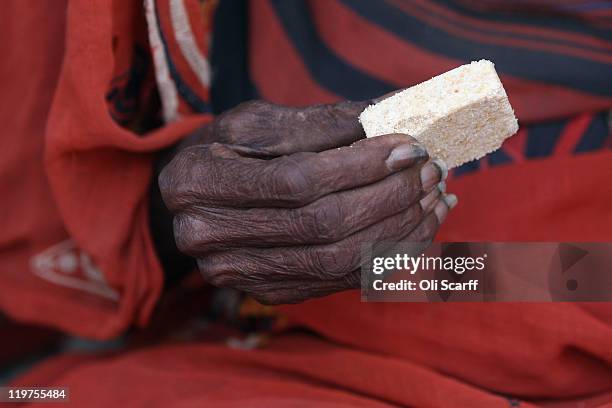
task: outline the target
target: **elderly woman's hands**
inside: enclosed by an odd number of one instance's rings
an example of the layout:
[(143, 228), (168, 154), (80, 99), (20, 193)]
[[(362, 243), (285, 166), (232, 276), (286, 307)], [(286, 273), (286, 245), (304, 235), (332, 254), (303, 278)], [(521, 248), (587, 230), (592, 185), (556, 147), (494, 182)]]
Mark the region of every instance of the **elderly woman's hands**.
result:
[(257, 101), (244, 104), (218, 118), (199, 139), (198, 143), (179, 152), (160, 174), (159, 181), (164, 202), (174, 214), (174, 233), (179, 249), (197, 259), (200, 270), (208, 281), (215, 285), (239, 289), (266, 303), (291, 303), (359, 286), (361, 243), (383, 241), (431, 241), (453, 200), (443, 200), (438, 184), (445, 176), (444, 164), (428, 160), (427, 151), (407, 135), (389, 135), (353, 142), (364, 136), (356, 117), (365, 105), (354, 103), (309, 107), (304, 109), (288, 108)]

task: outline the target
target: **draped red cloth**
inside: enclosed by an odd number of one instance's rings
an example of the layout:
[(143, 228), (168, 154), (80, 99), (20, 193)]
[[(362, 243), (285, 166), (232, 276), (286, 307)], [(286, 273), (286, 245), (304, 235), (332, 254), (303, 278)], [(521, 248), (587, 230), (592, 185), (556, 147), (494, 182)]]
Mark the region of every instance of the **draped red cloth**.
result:
[[(181, 98), (175, 120), (155, 130), (135, 131), (146, 112), (154, 77), (142, 2), (100, 0), (46, 3), (8, 0), (0, 17), (2, 61), (0, 116), (4, 149), (0, 149), (0, 189), (4, 201), (0, 215), (0, 305), (6, 313), (20, 320), (52, 325), (82, 336), (106, 339), (117, 335), (133, 324), (145, 325), (162, 291), (162, 272), (151, 241), (147, 204), (154, 154), (212, 118), (207, 114), (194, 114)], [(612, 402), (612, 306), (608, 304), (362, 304), (357, 293), (348, 292), (281, 309), (291, 325), (308, 327), (322, 336), (280, 333), (263, 348), (249, 351), (231, 349), (219, 343), (169, 344), (116, 355), (100, 356), (63, 356), (49, 361), (18, 379), (15, 384), (69, 386), (74, 406), (146, 405), (289, 406), (517, 406), (511, 395), (523, 400), (520, 406), (543, 405), (568, 406), (574, 398), (592, 407)], [(612, 152), (605, 150), (578, 156), (564, 155), (496, 168), (450, 180), (449, 189), (461, 198), (439, 235), (439, 240), (516, 240), (587, 241), (610, 240), (612, 225)], [(269, 98), (282, 103), (302, 103), (300, 88), (291, 93), (268, 94)], [(160, 28), (168, 25), (167, 3), (159, 0)], [(184, 2), (192, 17), (201, 11), (199, 1)], [(187, 60), (175, 59), (176, 70), (188, 71)], [(254, 82), (262, 81), (266, 71), (254, 68)], [(197, 77), (185, 75), (184, 80), (197, 91)], [(253, 19), (265, 18), (266, 6)], [(167, 37), (169, 49), (180, 49)], [(197, 92), (206, 101), (207, 88)], [(327, 93), (319, 99), (335, 99)], [(277, 51), (287, 44), (275, 43)]]

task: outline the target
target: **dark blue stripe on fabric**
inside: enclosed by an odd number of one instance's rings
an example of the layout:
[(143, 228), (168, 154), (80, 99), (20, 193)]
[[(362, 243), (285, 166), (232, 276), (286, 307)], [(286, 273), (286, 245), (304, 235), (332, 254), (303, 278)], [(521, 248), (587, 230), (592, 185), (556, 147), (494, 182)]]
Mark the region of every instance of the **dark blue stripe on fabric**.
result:
[(511, 47), (487, 44), (456, 37), (409, 15), (383, 1), (341, 0), (344, 4), (364, 18), (410, 43), (439, 54), (465, 61), (489, 59), (495, 63), (498, 71), (524, 78), (550, 84), (561, 85), (597, 95), (612, 96), (612, 83), (610, 76), (612, 65), (548, 52), (520, 49)]
[(327, 46), (319, 35), (314, 25), (310, 11), (307, 4), (304, 0), (270, 0), (276, 13), (279, 18), (284, 30), (299, 53), (308, 71), (319, 84), (330, 91), (344, 98), (352, 100), (360, 100), (369, 99), (390, 92), (396, 88), (390, 84), (367, 74), (354, 67), (333, 53)]
[(479, 170), (480, 166), (479, 161), (473, 161), (464, 164), (458, 167), (453, 170), (453, 176), (459, 176)]
[(154, 2), (156, 21), (159, 31), (165, 57), (171, 77), (175, 83), (177, 91), (180, 95), (190, 107), (190, 108), (199, 113), (211, 113), (211, 109), (210, 105), (200, 98), (187, 84), (183, 79), (177, 69), (169, 53), (167, 41), (159, 17), (159, 12), (156, 0)]
[(562, 120), (548, 123), (536, 124), (529, 127), (526, 145), (526, 151), (525, 153), (527, 158), (540, 158), (548, 156), (552, 154), (555, 146), (561, 134), (567, 123), (567, 120)]
[(535, 27), (542, 27), (584, 34), (612, 41), (612, 29), (608, 28), (601, 28), (588, 23), (584, 20), (566, 14), (560, 13), (554, 14), (541, 12), (490, 10), (478, 10), (467, 7), (454, 0), (430, 0), (456, 12), (472, 17), (485, 20), (525, 25), (529, 25)]
[[(570, 47), (581, 50), (589, 50), (597, 52), (601, 55), (608, 55), (609, 49), (602, 45), (586, 45), (582, 43), (576, 43), (570, 40), (565, 39), (544, 37), (540, 35), (528, 33), (516, 30), (512, 32), (500, 32), (490, 28), (486, 29), (477, 27), (468, 22), (458, 22), (455, 18), (437, 13), (436, 17), (445, 22), (481, 35), (485, 38), (493, 34), (501, 38), (543, 42), (552, 45), (560, 45)], [(424, 13), (430, 14), (432, 12), (417, 3), (412, 6), (417, 8)], [(492, 19), (487, 19), (486, 15), (478, 20), (483, 21), (495, 21)]]
[(612, 2), (608, 1), (593, 2), (569, 5), (560, 5), (562, 8), (570, 10), (592, 11), (595, 10), (603, 10), (612, 9)]
[(222, 0), (217, 6), (214, 17), (210, 61), (213, 74), (210, 92), (212, 109), (214, 114), (219, 114), (236, 106), (242, 102), (253, 99), (261, 99), (260, 93), (251, 79), (249, 72), (249, 51), (248, 47), (249, 19), (249, 2), (245, 0)]
[(607, 115), (604, 111), (593, 118), (591, 123), (581, 138), (575, 149), (576, 153), (586, 152), (596, 150), (603, 148), (609, 133), (608, 126)]
[(495, 166), (504, 164), (508, 164), (512, 162), (512, 160), (504, 151), (500, 149), (492, 153), (488, 156), (488, 161), (490, 165)]

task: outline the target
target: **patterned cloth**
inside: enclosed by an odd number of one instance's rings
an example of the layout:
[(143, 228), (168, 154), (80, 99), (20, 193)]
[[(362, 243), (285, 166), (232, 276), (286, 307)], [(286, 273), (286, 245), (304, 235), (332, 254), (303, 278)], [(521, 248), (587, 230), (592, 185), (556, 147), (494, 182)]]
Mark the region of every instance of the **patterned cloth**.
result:
[[(343, 99), (362, 100), (415, 84), (471, 60), (486, 58), (495, 62), (522, 127), (519, 135), (499, 151), (479, 162), (470, 163), (455, 173), (461, 174), (482, 168), (549, 156), (561, 156), (609, 148), (608, 112), (612, 103), (611, 3), (587, 1), (408, 1), (398, 0), (366, 2), (346, 0), (316, 1), (279, 1), (229, 2), (221, 7), (232, 12), (221, 10), (217, 29), (216, 48), (233, 52), (218, 52), (215, 81), (227, 85), (237, 77), (249, 78), (248, 89), (228, 100), (222, 96), (219, 106), (212, 106), (208, 95), (210, 71), (207, 55), (211, 32), (201, 33), (202, 27), (190, 23), (183, 15), (197, 12), (195, 2), (175, 0), (150, 2), (150, 12), (159, 15), (154, 26), (148, 25), (152, 42), (159, 32), (164, 39), (160, 48), (155, 47), (158, 71), (173, 67), (161, 85), (164, 107), (172, 117), (184, 113), (220, 110), (250, 98), (261, 97), (280, 103), (294, 105), (328, 102)], [(246, 36), (237, 40), (228, 35), (228, 25), (235, 32), (244, 32)], [(231, 66), (238, 61), (235, 52), (242, 52), (245, 63), (240, 67)], [(205, 9), (204, 20), (210, 20), (211, 7)], [(206, 46), (198, 50), (198, 37)], [(176, 97), (183, 103), (179, 110)]]

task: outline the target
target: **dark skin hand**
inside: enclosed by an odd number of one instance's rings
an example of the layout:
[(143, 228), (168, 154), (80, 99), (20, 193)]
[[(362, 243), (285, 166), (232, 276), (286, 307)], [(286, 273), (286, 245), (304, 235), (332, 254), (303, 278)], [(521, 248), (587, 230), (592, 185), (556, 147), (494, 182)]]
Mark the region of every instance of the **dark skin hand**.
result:
[(164, 202), (174, 216), (174, 233), (177, 246), (183, 252), (195, 258), (202, 275), (213, 285), (238, 289), (267, 304), (293, 303), (359, 286), (361, 243), (383, 241), (407, 241), (430, 242), (453, 204), (437, 186), (445, 176), (444, 166), (430, 160), (425, 149), (408, 135), (395, 134), (366, 139), (357, 117), (370, 102), (348, 102), (299, 108), (288, 108), (260, 101), (251, 101), (223, 114), (199, 134), (184, 141), (159, 176), (159, 185)]

